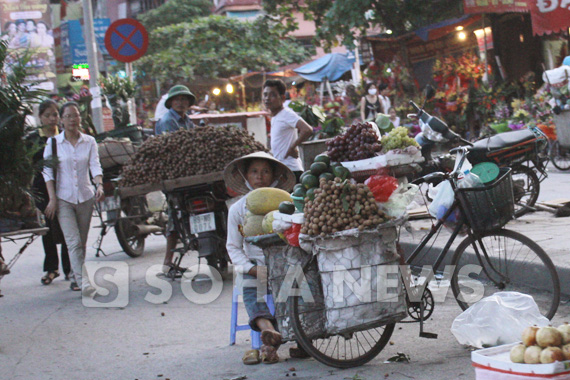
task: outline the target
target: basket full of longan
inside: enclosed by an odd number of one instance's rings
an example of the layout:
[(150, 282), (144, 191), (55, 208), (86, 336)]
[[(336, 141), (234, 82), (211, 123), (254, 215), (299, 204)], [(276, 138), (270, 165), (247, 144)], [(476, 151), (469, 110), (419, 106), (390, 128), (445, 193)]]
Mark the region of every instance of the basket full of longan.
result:
[(265, 147), (246, 131), (236, 127), (197, 127), (189, 130), (181, 129), (175, 132), (152, 137), (145, 141), (128, 164), (124, 166), (122, 172), (121, 187), (131, 187), (146, 184), (154, 184), (169, 180), (224, 171), (226, 165), (233, 160), (244, 155), (259, 151), (267, 151)]
[(305, 219), (301, 232), (310, 236), (324, 236), (338, 232), (353, 229), (363, 230), (373, 228), (385, 222), (389, 218), (378, 207), (371, 191), (366, 185), (353, 183), (349, 180), (336, 177), (330, 181), (321, 177), (318, 189), (314, 189), (314, 199), (305, 198), (305, 205), (304, 209)]

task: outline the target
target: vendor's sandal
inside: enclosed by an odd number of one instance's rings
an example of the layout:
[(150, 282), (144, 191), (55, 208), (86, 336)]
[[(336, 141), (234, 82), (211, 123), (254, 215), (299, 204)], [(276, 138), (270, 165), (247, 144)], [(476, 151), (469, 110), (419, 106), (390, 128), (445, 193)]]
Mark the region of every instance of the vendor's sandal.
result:
[(59, 272), (57, 271), (53, 271), (51, 272), (47, 272), (47, 274), (41, 278), (41, 283), (44, 285), (48, 285), (52, 283), (54, 279), (60, 276)]
[(261, 360), (263, 364), (274, 364), (279, 362), (279, 357), (277, 353), (277, 348), (273, 346), (263, 345), (262, 344), (261, 351)]
[(261, 340), (264, 345), (271, 346), (275, 347), (277, 350), (282, 343), (282, 337), (280, 333), (276, 331), (272, 330), (265, 330), (261, 332)]
[(10, 270), (6, 264), (0, 259), (0, 276), (6, 275), (10, 273)]
[(252, 365), (259, 364), (261, 361), (259, 350), (247, 350), (242, 359), (243, 364), (248, 365)]
[(70, 289), (73, 291), (80, 291), (81, 289), (76, 282), (72, 282), (70, 285)]
[(312, 357), (301, 347), (299, 346), (295, 347), (290, 347), (289, 350), (289, 354), (291, 358), (304, 359)]

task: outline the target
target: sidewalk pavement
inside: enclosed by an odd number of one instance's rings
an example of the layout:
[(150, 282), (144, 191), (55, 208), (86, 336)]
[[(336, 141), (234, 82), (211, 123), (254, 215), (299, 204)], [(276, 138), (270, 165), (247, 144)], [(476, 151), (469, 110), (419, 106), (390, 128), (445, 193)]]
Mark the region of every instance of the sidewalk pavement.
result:
[[(570, 295), (570, 246), (566, 237), (570, 232), (570, 217), (555, 218), (550, 212), (540, 211), (525, 215), (519, 219), (512, 220), (504, 227), (527, 236), (539, 245), (548, 255), (557, 269), (560, 280), (562, 294)], [(432, 219), (411, 220), (412, 231), (401, 230), (401, 238), (406, 254), (410, 254), (414, 247), (429, 230), (432, 224)], [(429, 265), (434, 262), (436, 255), (445, 244), (451, 233), (444, 226), (434, 246), (434, 254), (428, 256), (420, 263)], [(458, 236), (452, 246), (452, 251), (465, 237)], [(449, 263), (452, 255), (448, 252), (444, 265)]]

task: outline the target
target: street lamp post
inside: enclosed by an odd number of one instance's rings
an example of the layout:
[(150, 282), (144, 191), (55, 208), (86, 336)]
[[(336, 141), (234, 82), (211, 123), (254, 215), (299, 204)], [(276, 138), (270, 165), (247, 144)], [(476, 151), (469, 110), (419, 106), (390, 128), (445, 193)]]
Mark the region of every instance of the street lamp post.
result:
[(85, 42), (87, 48), (87, 52), (90, 75), (89, 81), (90, 91), (93, 97), (91, 104), (92, 118), (96, 130), (99, 134), (103, 132), (101, 91), (98, 83), (99, 72), (97, 54), (97, 46), (95, 38), (93, 23), (93, 19), (92, 4), (91, 0), (83, 0), (83, 18)]

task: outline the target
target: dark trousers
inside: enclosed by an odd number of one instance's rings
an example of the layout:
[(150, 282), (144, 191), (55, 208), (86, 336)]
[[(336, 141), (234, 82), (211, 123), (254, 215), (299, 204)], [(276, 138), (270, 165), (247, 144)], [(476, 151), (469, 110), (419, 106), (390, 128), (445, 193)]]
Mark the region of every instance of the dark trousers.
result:
[(301, 171), (293, 171), (293, 172), (295, 175), (296, 179), (296, 183), (300, 183), (300, 176), (304, 173)]
[[(49, 232), (42, 236), (42, 241), (45, 253), (45, 256), (43, 270), (46, 272), (53, 272), (59, 270), (59, 262), (57, 249), (57, 245), (54, 241), (51, 232)], [(61, 256), (62, 268), (65, 275), (70, 274), (70, 264), (67, 246), (64, 241), (61, 248)], [(46, 218), (46, 225), (50, 228), (50, 222), (49, 218)]]

